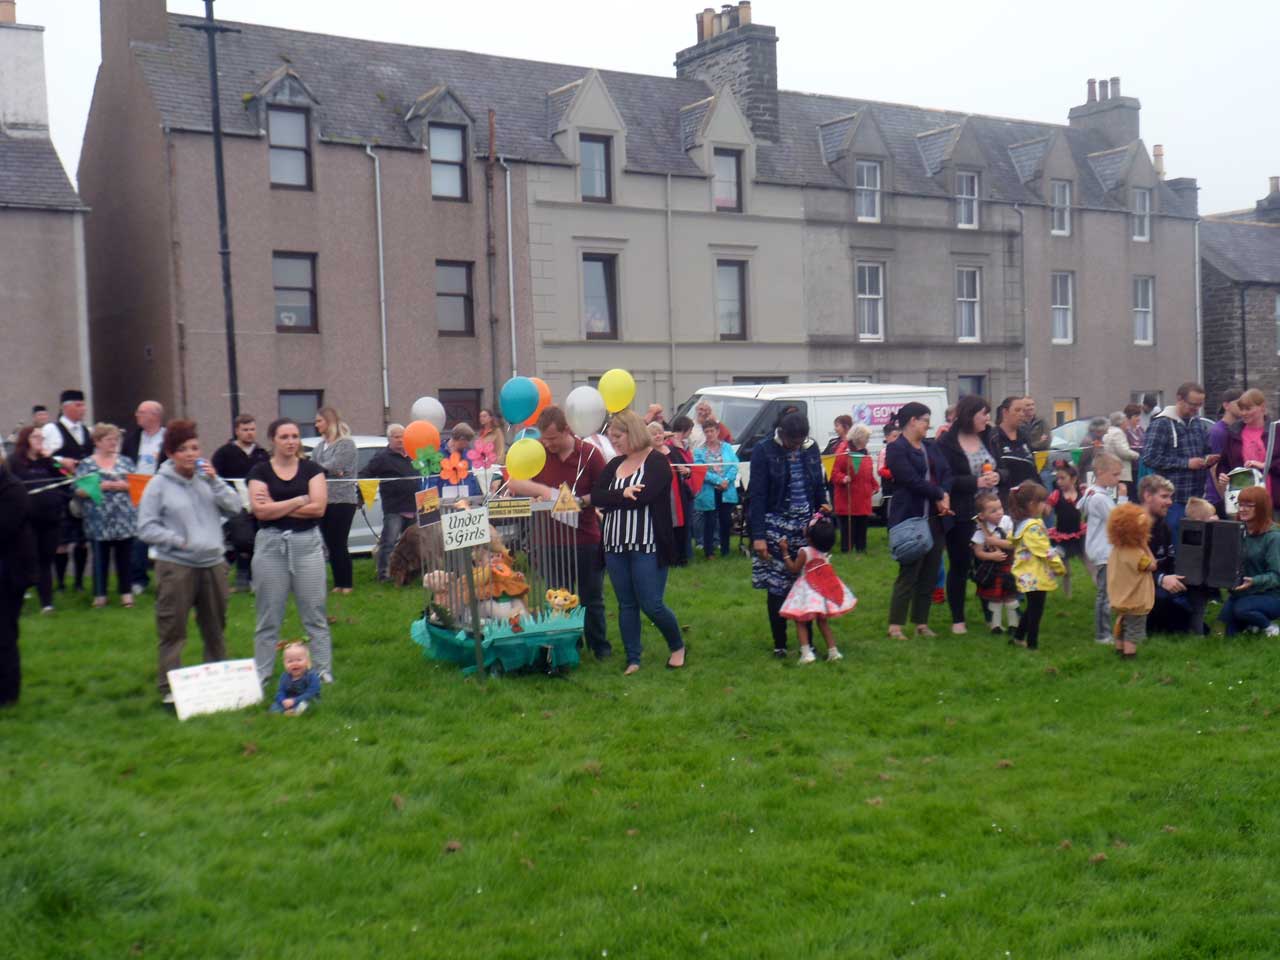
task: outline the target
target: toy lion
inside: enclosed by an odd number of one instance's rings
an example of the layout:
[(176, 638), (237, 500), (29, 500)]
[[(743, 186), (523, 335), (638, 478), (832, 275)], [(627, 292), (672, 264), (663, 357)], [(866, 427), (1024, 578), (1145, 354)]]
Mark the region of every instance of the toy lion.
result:
[(566, 589), (550, 589), (546, 591), (545, 598), (554, 615), (564, 615), (577, 608), (580, 602), (579, 597)]
[(1112, 549), (1107, 565), (1107, 588), (1110, 607), (1116, 618), (1113, 630), (1116, 651), (1126, 657), (1135, 657), (1138, 644), (1146, 639), (1146, 617), (1154, 605), (1155, 589), (1153, 574), (1156, 562), (1149, 548), (1151, 521), (1149, 514), (1136, 504), (1121, 503), (1112, 510), (1107, 521), (1107, 533)]

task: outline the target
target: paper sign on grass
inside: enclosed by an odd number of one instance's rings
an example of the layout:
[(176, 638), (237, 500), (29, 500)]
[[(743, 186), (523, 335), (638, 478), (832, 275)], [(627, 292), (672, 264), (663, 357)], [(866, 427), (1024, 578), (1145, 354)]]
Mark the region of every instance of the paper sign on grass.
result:
[(478, 508), (442, 514), (444, 546), (446, 552), (487, 544), (490, 540), (488, 510), (484, 505)]
[(176, 713), (179, 721), (195, 715), (236, 710), (262, 702), (262, 688), (252, 658), (211, 663), (168, 671), (167, 677), (173, 694)]

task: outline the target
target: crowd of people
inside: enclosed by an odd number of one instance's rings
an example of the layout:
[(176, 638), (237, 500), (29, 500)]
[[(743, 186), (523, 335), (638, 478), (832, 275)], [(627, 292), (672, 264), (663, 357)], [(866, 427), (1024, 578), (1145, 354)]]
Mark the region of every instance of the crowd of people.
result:
[[(1177, 530), (1185, 517), (1206, 523), (1226, 517), (1231, 471), (1255, 471), (1260, 483), (1238, 494), (1238, 519), (1245, 529), (1242, 580), (1228, 593), (1218, 615), (1229, 635), (1251, 627), (1276, 636), (1280, 607), (1280, 449), (1260, 390), (1226, 391), (1216, 423), (1201, 416), (1206, 391), (1189, 381), (1162, 410), (1154, 396), (1088, 423), (1083, 448), (1070, 455), (1050, 450), (1050, 431), (1029, 397), (1008, 397), (994, 408), (981, 396), (962, 396), (936, 429), (928, 406), (907, 402), (886, 426), (879, 458), (869, 452), (870, 428), (843, 414), (833, 424), (835, 438), (820, 452), (807, 417), (790, 409), (750, 452), (750, 485), (744, 487), (732, 436), (705, 401), (667, 423), (661, 406), (614, 414), (598, 435), (577, 437), (560, 407), (546, 406), (535, 423), (547, 460), (534, 478), (507, 482), (509, 494), (551, 499), (566, 485), (585, 508), (573, 538), (586, 647), (600, 660), (612, 656), (604, 608), (603, 576), (613, 584), (627, 675), (642, 668), (641, 613), (664, 637), (668, 669), (683, 669), (688, 652), (678, 619), (664, 599), (670, 569), (691, 563), (700, 547), (705, 563), (728, 556), (738, 514), (751, 557), (751, 585), (764, 592), (773, 654), (787, 659), (790, 624), (796, 624), (800, 663), (813, 663), (815, 633), (823, 637), (828, 661), (842, 658), (829, 621), (853, 611), (857, 596), (833, 571), (834, 552), (865, 554), (874, 497), (880, 491), (892, 560), (898, 564), (886, 619), (890, 638), (932, 637), (931, 608), (944, 601), (953, 634), (965, 634), (971, 580), (990, 631), (1035, 650), (1050, 594), (1072, 589), (1071, 566), (1082, 563), (1095, 590), (1094, 639), (1132, 657), (1150, 632), (1206, 633), (1206, 612), (1217, 591), (1186, 583), (1176, 572)], [(286, 417), (272, 422), (260, 447), (254, 416), (238, 416), (232, 437), (206, 461), (195, 423), (166, 417), (156, 401), (140, 403), (128, 434), (109, 423), (88, 424), (83, 393), (66, 390), (56, 420), (37, 407), (0, 472), (0, 702), (16, 702), (19, 685), (17, 626), (25, 592), (34, 587), (41, 614), (50, 614), (91, 575), (93, 607), (110, 605), (112, 570), (119, 604), (129, 608), (154, 580), (158, 692), (170, 701), (167, 673), (181, 664), (189, 616), (194, 610), (207, 662), (224, 658), (228, 593), (252, 587), (256, 606), (254, 660), (263, 684), (273, 677), (287, 600), (292, 596), (307, 634), (308, 647), (287, 657), (276, 707), (299, 713), (335, 675), (327, 604), (327, 563), (336, 593), (355, 589), (348, 540), (362, 477), (378, 479), (384, 519), (374, 563), (378, 579), (386, 580), (392, 548), (415, 519), (415, 493), (427, 482), (448, 496), (480, 497), (475, 475), (452, 487), (439, 477), (424, 481), (405, 446), (403, 425), (389, 425), (386, 447), (358, 471), (356, 446), (338, 411), (327, 406), (316, 413), (317, 446), (306, 456), (298, 423)], [(445, 438), (451, 452), (461, 455), (475, 442), (490, 443), (500, 459), (506, 440), (501, 420), (486, 409), (476, 430), (457, 423)]]

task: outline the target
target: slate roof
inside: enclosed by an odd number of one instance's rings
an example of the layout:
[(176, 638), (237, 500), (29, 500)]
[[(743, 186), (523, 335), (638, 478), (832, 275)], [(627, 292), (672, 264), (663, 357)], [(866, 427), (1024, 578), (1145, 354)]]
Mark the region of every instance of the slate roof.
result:
[(547, 135), (552, 136), (560, 130), (564, 116), (573, 102), (582, 86), (583, 80), (579, 79), (556, 90), (550, 91), (546, 94)]
[(0, 132), (0, 207), (13, 207), (69, 211), (86, 209), (72, 187), (54, 147), (48, 139), (41, 138), (11, 137)]
[(961, 125), (954, 124), (939, 129), (917, 134), (916, 141), (927, 173), (931, 176), (935, 176), (949, 158), (960, 133)]
[(1215, 267), (1234, 280), (1242, 282), (1254, 282), (1280, 285), (1280, 224), (1230, 219), (1206, 218), (1200, 224), (1201, 255)]
[[(218, 41), (224, 132), (258, 136), (257, 123), (243, 101), (286, 61), (320, 101), (313, 116), (321, 139), (413, 148), (417, 145), (403, 118), (411, 105), (428, 89), (444, 83), (478, 116), (490, 107), (497, 111), (497, 151), (511, 159), (552, 165), (569, 162), (549, 135), (569, 94), (547, 96), (589, 74), (587, 67), (537, 62), (463, 51), (408, 46), (236, 23), (240, 33), (221, 34)], [(822, 126), (857, 113), (871, 114), (892, 155), (897, 191), (948, 197), (948, 187), (936, 181), (916, 139), (919, 134), (967, 124), (987, 159), (983, 197), (1025, 203), (1046, 202), (1019, 172), (1009, 148), (1063, 131), (1080, 173), (1076, 201), (1083, 205), (1125, 210), (1128, 199), (1112, 196), (1093, 173), (1087, 157), (1111, 147), (1095, 133), (1061, 126), (847, 98), (778, 91), (779, 142), (756, 145), (756, 178), (764, 182), (849, 189), (827, 161), (837, 129)], [(626, 125), (628, 171), (706, 178), (687, 153), (695, 111), (681, 111), (716, 92), (700, 81), (600, 70), (600, 74)], [(180, 26), (201, 18), (170, 14), (166, 46), (135, 44), (133, 50), (167, 128), (207, 132), (211, 127), (204, 36)], [(1161, 184), (1159, 210), (1182, 213), (1178, 196)], [(477, 155), (488, 153), (487, 128), (478, 123), (472, 138)], [(932, 157), (936, 144), (928, 140), (924, 150)], [(936, 138), (942, 145), (954, 132)]]
[(1049, 137), (1042, 137), (1027, 142), (1011, 145), (1009, 149), (1010, 157), (1021, 180), (1025, 183), (1039, 176), (1042, 171), (1044, 157), (1047, 153), (1049, 142)]
[(715, 101), (715, 97), (709, 97), (694, 103), (682, 107), (680, 113), (681, 141), (683, 147), (686, 151), (692, 149), (696, 144), (706, 117)]
[(845, 144), (846, 139), (859, 118), (857, 114), (853, 114), (838, 118), (819, 125), (819, 133), (822, 152), (826, 162), (831, 163), (838, 159)]
[(1088, 158), (1090, 166), (1105, 189), (1109, 191), (1121, 184), (1132, 158), (1132, 153), (1130, 145), (1114, 149), (1090, 154)]

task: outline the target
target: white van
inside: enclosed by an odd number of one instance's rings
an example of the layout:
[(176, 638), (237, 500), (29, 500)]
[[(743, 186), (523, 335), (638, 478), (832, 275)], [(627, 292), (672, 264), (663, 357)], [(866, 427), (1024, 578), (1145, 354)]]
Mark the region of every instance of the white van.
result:
[(743, 462), (740, 473), (744, 486), (748, 481), (750, 454), (756, 442), (772, 434), (784, 410), (793, 407), (808, 418), (812, 437), (821, 451), (835, 436), (834, 419), (844, 413), (871, 429), (868, 451), (875, 455), (883, 446), (884, 426), (902, 405), (912, 401), (924, 403), (931, 411), (931, 434), (943, 422), (948, 401), (945, 388), (876, 383), (789, 383), (781, 384), (709, 386), (698, 390), (677, 412), (694, 419), (694, 405), (704, 400), (710, 404), (716, 417), (731, 433), (736, 451)]

